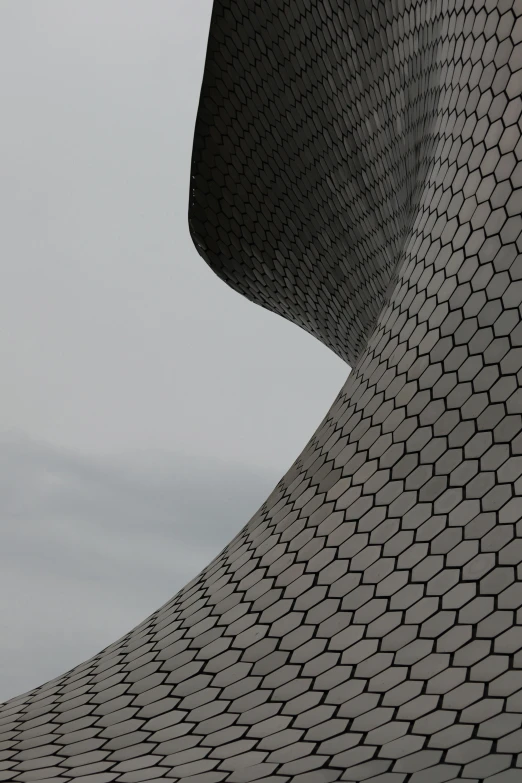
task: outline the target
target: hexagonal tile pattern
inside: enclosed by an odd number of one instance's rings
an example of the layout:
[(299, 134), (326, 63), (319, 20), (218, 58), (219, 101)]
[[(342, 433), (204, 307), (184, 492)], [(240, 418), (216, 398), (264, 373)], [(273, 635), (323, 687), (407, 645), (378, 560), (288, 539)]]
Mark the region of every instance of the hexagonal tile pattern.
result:
[(453, 783), (520, 783), (522, 768), (522, 0), (215, 0), (193, 150), (189, 218), (194, 243), (210, 267), (235, 290), (306, 329), (352, 365), (352, 372), (314, 436), (266, 502), (225, 550), (179, 594), (119, 641), (74, 670), (0, 707), (0, 782), (133, 783), (186, 780), (190, 783)]

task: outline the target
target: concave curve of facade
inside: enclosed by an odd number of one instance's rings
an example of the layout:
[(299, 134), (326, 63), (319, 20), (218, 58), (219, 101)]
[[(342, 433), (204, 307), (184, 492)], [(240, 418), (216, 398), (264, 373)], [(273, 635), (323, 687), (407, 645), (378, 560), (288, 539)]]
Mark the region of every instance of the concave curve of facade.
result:
[(189, 225), (198, 250), (215, 272), (237, 291), (305, 328), (353, 366), (348, 380), (307, 447), (246, 527), (196, 579), (133, 631), (84, 664), (0, 708), (0, 781), (69, 781), (99, 783), (186, 780), (192, 783), (360, 783), (518, 783), (522, 778), (522, 146), (522, 1), (508, 0), (215, 0), (193, 152)]

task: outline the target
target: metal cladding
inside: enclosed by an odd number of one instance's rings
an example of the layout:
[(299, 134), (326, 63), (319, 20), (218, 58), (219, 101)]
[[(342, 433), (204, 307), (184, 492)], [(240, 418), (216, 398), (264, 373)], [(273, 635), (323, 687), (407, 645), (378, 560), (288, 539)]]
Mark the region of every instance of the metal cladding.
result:
[(307, 329), (353, 366), (350, 376), (310, 443), (264, 504), (228, 547), (188, 586), (134, 630), (87, 663), (0, 708), (0, 781), (68, 781), (98, 783), (182, 780), (191, 783), (360, 783), (521, 783), (522, 774), (522, 0), (215, 0), (193, 155), (190, 206), (190, 228), (199, 251), (217, 274), (240, 293)]

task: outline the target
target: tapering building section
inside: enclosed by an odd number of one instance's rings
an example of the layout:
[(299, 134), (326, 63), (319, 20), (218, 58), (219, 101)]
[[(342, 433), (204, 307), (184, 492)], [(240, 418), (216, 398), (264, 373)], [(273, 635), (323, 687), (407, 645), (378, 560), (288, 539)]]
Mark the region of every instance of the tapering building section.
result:
[(0, 707), (0, 782), (135, 783), (169, 781), (196, 783), (521, 783), (522, 772), (522, 0), (215, 0), (194, 143), (190, 189), (189, 227), (201, 256), (222, 279), (247, 298), (299, 324), (345, 360), (353, 369), (320, 427), (266, 502), (221, 554), (187, 587), (125, 637), (71, 672)]

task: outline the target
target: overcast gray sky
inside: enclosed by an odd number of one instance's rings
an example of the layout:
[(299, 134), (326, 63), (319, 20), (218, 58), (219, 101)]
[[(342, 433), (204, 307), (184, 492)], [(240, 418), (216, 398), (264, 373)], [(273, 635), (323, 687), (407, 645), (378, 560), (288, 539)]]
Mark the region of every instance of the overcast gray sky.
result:
[(322, 345), (296, 327), (244, 300), (213, 275), (193, 248), (186, 224), (191, 147), (210, 16), (211, 0), (2, 0), (0, 7), (0, 212), (3, 221), (0, 236), (0, 359), (2, 370), (2, 403), (0, 415), (0, 701), (35, 686), (84, 660), (129, 630), (191, 579), (251, 517), (311, 436), (346, 378), (348, 368)]

